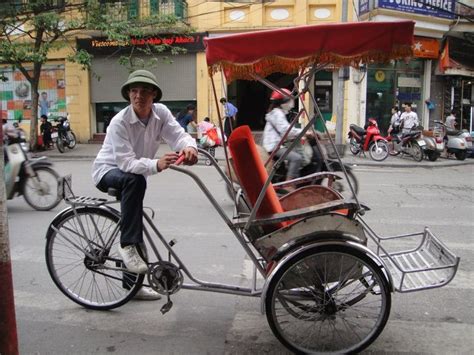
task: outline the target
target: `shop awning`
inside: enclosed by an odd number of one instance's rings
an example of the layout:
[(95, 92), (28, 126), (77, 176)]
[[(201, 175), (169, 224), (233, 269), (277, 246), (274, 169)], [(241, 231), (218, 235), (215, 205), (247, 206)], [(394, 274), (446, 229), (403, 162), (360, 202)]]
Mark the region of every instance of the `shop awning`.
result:
[(468, 41), (468, 40), (450, 36), (446, 38), (443, 49), (440, 56), (438, 70), (441, 75), (457, 75), (474, 77), (474, 42)]
[(255, 32), (205, 39), (207, 63), (211, 73), (223, 69), (228, 81), (239, 79), (253, 79), (252, 74), (264, 76), (274, 72), (294, 73), (311, 63), (329, 63), (335, 66), (356, 65), (361, 61), (373, 60), (378, 61), (385, 61), (412, 55), (412, 50), (414, 25), (414, 21), (400, 21), (396, 22), (364, 22), (303, 26), (297, 27)]

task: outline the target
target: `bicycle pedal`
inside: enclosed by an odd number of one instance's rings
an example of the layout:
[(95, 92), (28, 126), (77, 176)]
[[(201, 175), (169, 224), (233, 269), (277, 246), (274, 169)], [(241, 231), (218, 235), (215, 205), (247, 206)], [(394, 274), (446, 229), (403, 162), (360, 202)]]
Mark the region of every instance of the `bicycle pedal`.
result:
[(172, 301), (168, 299), (168, 302), (162, 306), (160, 310), (163, 315), (169, 311), (172, 307), (173, 306), (173, 302)]

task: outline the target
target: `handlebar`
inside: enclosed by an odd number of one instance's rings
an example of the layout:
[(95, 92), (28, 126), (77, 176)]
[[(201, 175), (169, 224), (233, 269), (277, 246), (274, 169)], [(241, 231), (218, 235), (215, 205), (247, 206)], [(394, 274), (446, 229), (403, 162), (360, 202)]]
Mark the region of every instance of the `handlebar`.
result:
[(173, 164), (177, 166), (182, 164), (185, 158), (185, 154), (183, 153), (182, 153), (175, 162), (175, 163)]

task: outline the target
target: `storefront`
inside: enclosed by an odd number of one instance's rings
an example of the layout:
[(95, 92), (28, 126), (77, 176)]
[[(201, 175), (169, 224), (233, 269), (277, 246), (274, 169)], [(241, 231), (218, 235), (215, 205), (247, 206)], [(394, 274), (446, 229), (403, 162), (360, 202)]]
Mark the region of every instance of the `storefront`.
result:
[(409, 19), (415, 21), (414, 56), (410, 59), (395, 61), (385, 64), (373, 64), (368, 66), (367, 75), (366, 104), (365, 119), (372, 117), (376, 118), (382, 131), (386, 132), (390, 123), (391, 107), (397, 106), (401, 109), (404, 103), (410, 102), (414, 111), (418, 114), (421, 126), (428, 127), (434, 116), (433, 109), (439, 105), (437, 93), (432, 91), (433, 85), (437, 90), (437, 84), (433, 78), (434, 66), (439, 56), (440, 42), (444, 34), (450, 30), (455, 9), (455, 0), (444, 0), (442, 6), (432, 6), (428, 3), (417, 1), (403, 1), (381, 0), (375, 1), (359, 0), (359, 13), (362, 20), (379, 21), (393, 21)]
[[(10, 67), (4, 67), (0, 69), (2, 75), (7, 81), (0, 81), (0, 114), (1, 118), (28, 124), (31, 119), (32, 110), (32, 103), (31, 88), (30, 84), (19, 70), (14, 70)], [(50, 117), (65, 116), (67, 111), (66, 106), (66, 92), (65, 69), (64, 64), (45, 64), (42, 68), (38, 90), (40, 96), (39, 99), (38, 116), (44, 114)]]
[[(196, 74), (197, 68), (196, 53), (205, 49), (202, 40), (206, 33), (196, 33), (191, 35), (154, 36), (139, 40), (130, 40), (136, 48), (145, 47), (150, 44), (165, 44), (186, 49), (186, 53), (174, 55), (168, 54), (152, 55), (134, 54), (132, 58), (136, 68), (142, 67), (154, 73), (163, 92), (162, 102), (175, 114), (184, 109), (189, 104), (197, 105), (197, 93)], [(129, 55), (133, 46), (125, 46), (116, 42), (95, 38), (96, 39), (78, 40), (78, 47), (85, 49), (94, 55), (91, 68), (90, 97), (92, 112), (91, 132), (103, 134), (113, 116), (127, 105), (120, 93), (121, 86), (127, 79), (130, 70), (125, 66), (118, 63), (121, 55)]]

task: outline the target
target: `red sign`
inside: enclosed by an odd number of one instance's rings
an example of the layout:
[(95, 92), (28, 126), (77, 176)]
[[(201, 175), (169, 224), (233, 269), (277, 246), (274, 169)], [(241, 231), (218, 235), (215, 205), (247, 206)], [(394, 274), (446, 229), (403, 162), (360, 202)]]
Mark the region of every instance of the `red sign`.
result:
[(438, 40), (430, 38), (420, 37), (415, 36), (414, 40), (413, 49), (414, 55), (415, 57), (433, 59), (437, 59), (439, 56), (439, 50), (440, 48)]

